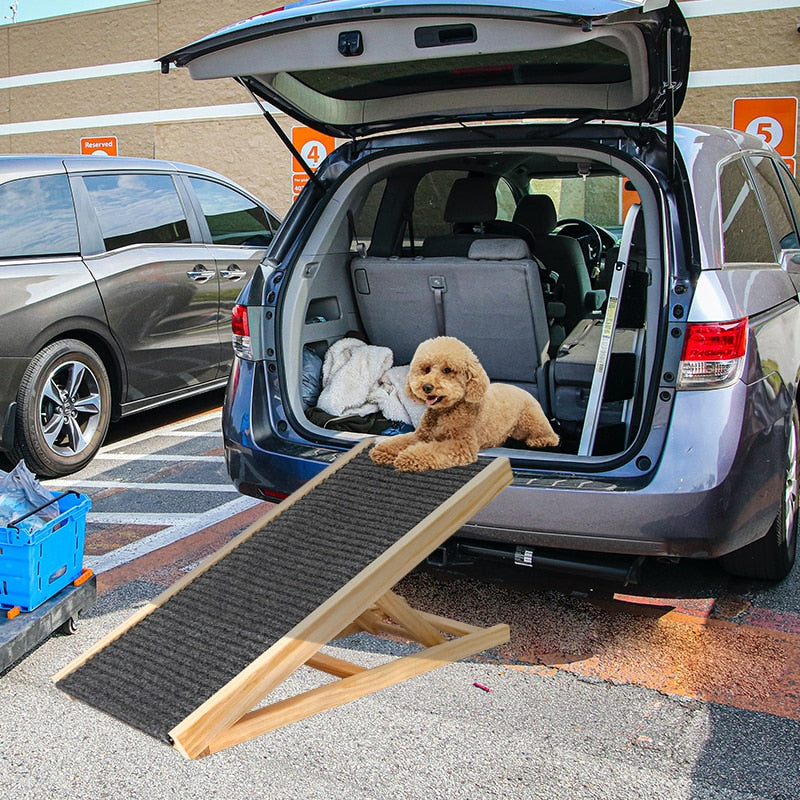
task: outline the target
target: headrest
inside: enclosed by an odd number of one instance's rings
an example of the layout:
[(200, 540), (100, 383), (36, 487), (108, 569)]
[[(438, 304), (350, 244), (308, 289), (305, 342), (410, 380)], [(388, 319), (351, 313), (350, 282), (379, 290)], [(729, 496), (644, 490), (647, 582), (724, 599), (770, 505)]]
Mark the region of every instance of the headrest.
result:
[(524, 240), (512, 238), (479, 238), (471, 243), (468, 253), (468, 258), (475, 260), (523, 260), (531, 258), (528, 247)]
[(540, 194), (523, 196), (517, 205), (512, 221), (523, 226), (536, 236), (549, 234), (555, 227), (557, 222), (557, 213), (553, 201), (548, 195)]
[(494, 186), (489, 178), (477, 177), (468, 177), (458, 179), (452, 184), (445, 208), (444, 218), (446, 222), (455, 224), (462, 223), (474, 224), (494, 220), (497, 212), (497, 203)]

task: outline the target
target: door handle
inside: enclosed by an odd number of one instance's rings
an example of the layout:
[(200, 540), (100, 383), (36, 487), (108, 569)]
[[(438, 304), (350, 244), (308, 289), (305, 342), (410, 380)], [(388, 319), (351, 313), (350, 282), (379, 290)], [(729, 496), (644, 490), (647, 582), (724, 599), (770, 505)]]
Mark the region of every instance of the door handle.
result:
[(247, 273), (241, 269), (235, 264), (231, 264), (226, 268), (220, 270), (221, 277), (230, 281), (237, 281), (247, 276)]
[(193, 270), (186, 273), (190, 279), (198, 283), (204, 283), (211, 279), (215, 274), (215, 270), (207, 268), (202, 264), (197, 264)]

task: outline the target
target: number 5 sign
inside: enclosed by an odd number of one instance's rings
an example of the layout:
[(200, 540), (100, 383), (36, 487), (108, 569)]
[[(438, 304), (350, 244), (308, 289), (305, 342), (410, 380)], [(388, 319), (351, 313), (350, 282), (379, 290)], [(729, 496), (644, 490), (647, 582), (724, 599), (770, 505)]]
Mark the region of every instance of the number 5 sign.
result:
[(796, 150), (798, 101), (796, 97), (779, 97), (775, 98), (738, 98), (733, 101), (733, 128), (758, 136), (771, 146), (794, 167), (793, 160)]
[[(309, 127), (301, 126), (292, 127), (292, 143), (310, 169), (314, 172), (335, 147), (335, 138), (318, 132)], [(308, 181), (308, 175), (299, 161), (293, 155), (292, 160), (293, 180), (292, 178), (293, 200), (296, 199), (302, 189)]]

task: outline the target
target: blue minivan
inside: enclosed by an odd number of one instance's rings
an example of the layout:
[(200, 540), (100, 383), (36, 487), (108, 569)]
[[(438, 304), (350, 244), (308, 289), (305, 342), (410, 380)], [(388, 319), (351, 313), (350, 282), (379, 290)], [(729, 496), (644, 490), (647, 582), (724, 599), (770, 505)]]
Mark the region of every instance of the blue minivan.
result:
[(515, 481), (455, 536), (443, 557), (503, 555), (514, 561), (602, 569), (610, 553), (637, 564), (647, 557), (718, 559), (731, 574), (774, 580), (785, 578), (794, 564), (797, 532), (800, 344), (800, 191), (785, 163), (759, 138), (732, 130), (675, 123), (689, 76), (690, 35), (678, 5), (668, 0), (485, 0), (475, 3), (334, 0), (296, 3), (227, 27), (161, 58), (163, 69), (186, 66), (194, 79), (234, 78), (248, 91), (277, 130), (276, 111), (339, 139), (340, 144), (310, 179), (233, 309), (234, 363), (224, 406), (223, 429), (229, 474), (241, 492), (266, 499), (285, 497), (361, 438), (412, 429), (418, 418), (403, 392), (404, 375), (418, 342), (443, 333), (463, 339), (477, 354), (492, 379), (519, 385), (537, 397), (562, 438), (558, 449), (532, 450), (512, 441), (481, 455), (509, 457)]

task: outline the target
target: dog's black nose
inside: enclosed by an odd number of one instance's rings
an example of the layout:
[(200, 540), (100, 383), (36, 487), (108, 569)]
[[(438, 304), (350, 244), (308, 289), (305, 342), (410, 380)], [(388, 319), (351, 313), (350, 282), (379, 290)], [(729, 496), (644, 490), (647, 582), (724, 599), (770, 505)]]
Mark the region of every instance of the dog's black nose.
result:
[(423, 393), (427, 394), (431, 394), (434, 388), (431, 384), (427, 383), (422, 386)]

